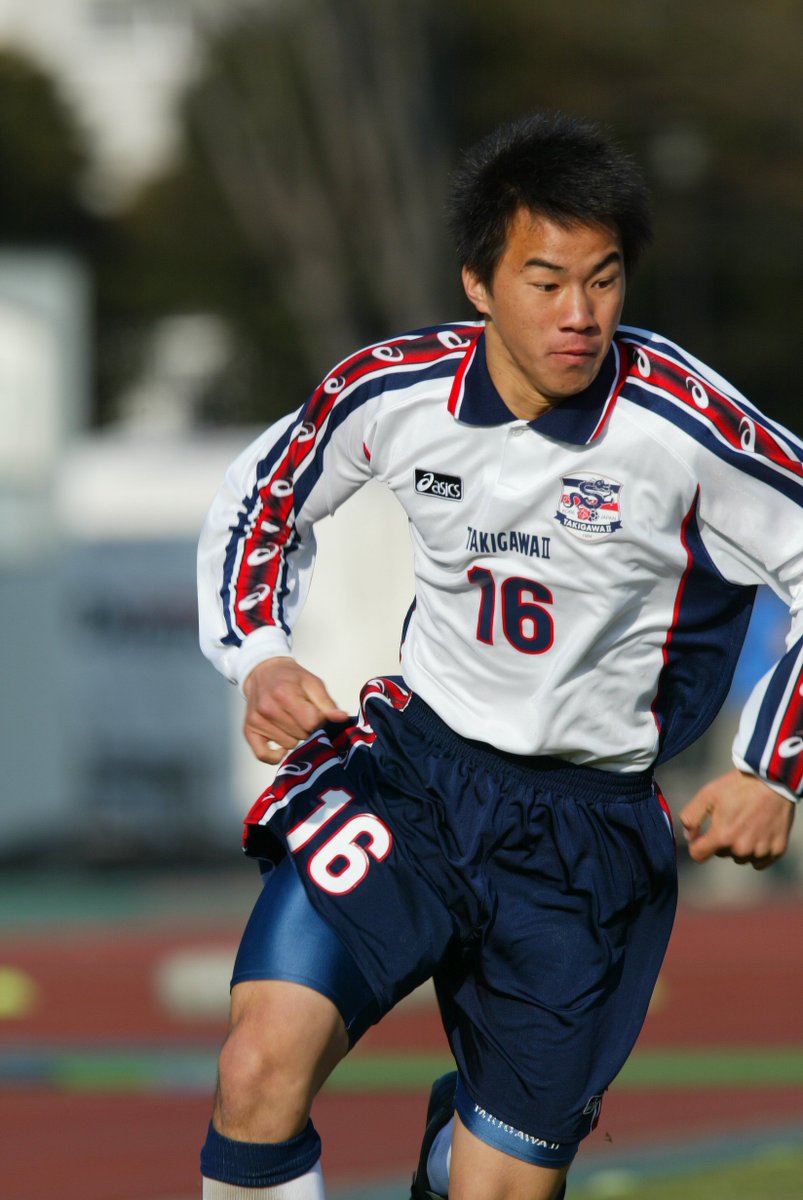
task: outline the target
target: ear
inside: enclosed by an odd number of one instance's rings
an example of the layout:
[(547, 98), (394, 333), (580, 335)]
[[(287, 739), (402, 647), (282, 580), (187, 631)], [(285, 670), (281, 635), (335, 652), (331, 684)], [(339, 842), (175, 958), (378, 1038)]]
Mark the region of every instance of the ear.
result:
[(462, 267), (462, 282), (466, 296), (475, 308), (482, 314), (489, 315), (488, 290), (475, 273), (468, 267)]

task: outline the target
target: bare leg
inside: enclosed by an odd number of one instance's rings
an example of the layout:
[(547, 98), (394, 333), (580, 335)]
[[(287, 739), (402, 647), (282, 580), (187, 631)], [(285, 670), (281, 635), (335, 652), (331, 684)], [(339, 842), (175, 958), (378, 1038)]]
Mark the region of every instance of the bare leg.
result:
[(568, 1168), (552, 1168), (533, 1165), (506, 1154), (478, 1139), (465, 1128), (456, 1115), (454, 1124), (449, 1185), (449, 1200), (556, 1200), (560, 1193)]
[(310, 988), (284, 981), (262, 980), (238, 983), (232, 990), (230, 1030), (220, 1056), (218, 1085), (213, 1115), (214, 1129), (228, 1138), (252, 1142), (282, 1142), (298, 1134), (307, 1125), (313, 1098), (331, 1071), (348, 1050), (348, 1037), (340, 1013), (328, 998)]

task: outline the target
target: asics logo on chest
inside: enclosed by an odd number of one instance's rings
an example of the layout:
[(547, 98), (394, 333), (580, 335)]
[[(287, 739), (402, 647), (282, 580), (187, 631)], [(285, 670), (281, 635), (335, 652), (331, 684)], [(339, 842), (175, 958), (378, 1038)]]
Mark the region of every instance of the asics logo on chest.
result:
[(418, 494), (427, 495), (450, 501), (461, 501), (463, 497), (463, 485), (460, 477), (419, 469), (415, 469), (415, 489)]

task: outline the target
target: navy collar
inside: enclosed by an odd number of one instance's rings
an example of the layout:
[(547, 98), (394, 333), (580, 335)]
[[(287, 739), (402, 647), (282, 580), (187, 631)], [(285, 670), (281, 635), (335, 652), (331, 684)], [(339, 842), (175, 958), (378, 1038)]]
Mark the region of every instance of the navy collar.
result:
[[(553, 439), (577, 445), (587, 444), (596, 437), (605, 425), (617, 393), (620, 373), (620, 350), (613, 342), (595, 379), (587, 388), (556, 405), (528, 424), (537, 432)], [(462, 422), (477, 426), (499, 425), (517, 420), (500, 396), (488, 373), (484, 330), (472, 343), (463, 366), (457, 373), (448, 409)]]

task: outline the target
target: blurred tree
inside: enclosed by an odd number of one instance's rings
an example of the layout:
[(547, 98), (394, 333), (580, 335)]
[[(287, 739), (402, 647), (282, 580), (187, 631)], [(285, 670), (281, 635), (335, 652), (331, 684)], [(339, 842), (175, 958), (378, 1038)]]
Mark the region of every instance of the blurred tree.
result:
[(107, 294), (111, 303), (147, 311), (203, 304), (226, 316), (240, 333), (237, 375), (222, 382), (228, 399), (210, 409), (262, 421), (286, 411), (337, 361), (360, 344), (440, 318), (455, 294), (441, 214), (450, 129), (441, 32), (426, 0), (352, 0), (334, 5), (328, 0), (296, 0), (292, 3), (254, 4), (208, 28), (208, 66), (185, 99), (186, 154), (178, 170), (141, 195), (126, 224), (128, 262), (135, 253), (141, 274), (133, 295), (128, 271), (111, 272)]
[(95, 225), (81, 196), (81, 182), (87, 159), (86, 141), (69, 108), (60, 95), (52, 78), (22, 54), (6, 48), (0, 52), (0, 242), (69, 245), (80, 249)]
[(427, 0), (348, 0), (335, 5), (326, 0), (251, 6), (249, 19), (231, 23), (217, 42), (212, 69), (188, 99), (187, 114), (195, 143), (203, 148), (240, 227), (254, 253), (271, 268), (279, 268), (285, 302), (297, 320), (308, 361), (324, 370), (372, 329), (380, 338), (389, 330), (434, 318), (442, 293), (443, 235), (436, 215), (441, 205), (448, 142), (436, 29)]
[(264, 394), (276, 392), (284, 397), (303, 384), (290, 326), (280, 304), (273, 302), (271, 281), (250, 251), (202, 158), (188, 154), (169, 173), (145, 186), (127, 211), (119, 216), (98, 273), (101, 314), (98, 359), (101, 421), (118, 417), (121, 398), (142, 373), (153, 331), (160, 319), (178, 314), (210, 313), (225, 321), (233, 349), (226, 369), (210, 381), (201, 402), (204, 418), (215, 422), (265, 420)]

